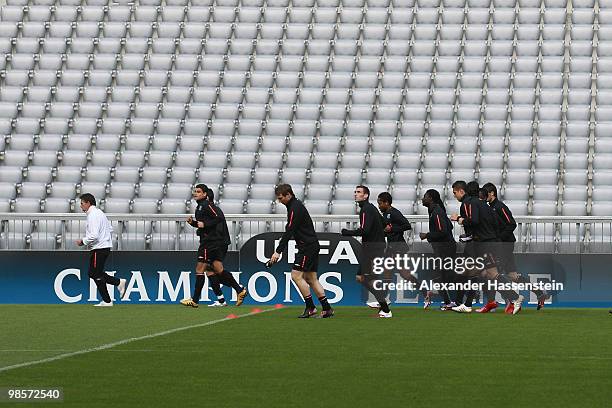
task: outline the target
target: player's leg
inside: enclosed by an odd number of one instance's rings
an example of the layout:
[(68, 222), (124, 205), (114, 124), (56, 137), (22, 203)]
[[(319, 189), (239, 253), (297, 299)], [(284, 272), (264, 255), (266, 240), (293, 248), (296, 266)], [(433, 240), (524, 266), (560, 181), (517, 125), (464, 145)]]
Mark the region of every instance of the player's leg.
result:
[(374, 276), (371, 274), (360, 274), (356, 276), (356, 281), (365, 287), (367, 291), (373, 295), (379, 304), (379, 317), (392, 317), (392, 315), (386, 298), (387, 292), (379, 287), (380, 284), (383, 283), (379, 276)]
[(295, 268), (291, 272), (291, 276), (292, 280), (295, 284), (304, 300), (305, 304), (305, 308), (303, 313), (297, 317), (302, 318), (308, 318), (312, 316), (316, 315), (317, 311), (310, 291), (310, 287), (307, 281), (305, 280), (303, 271)]
[[(472, 282), (473, 277), (474, 278), (475, 274), (473, 270), (468, 269), (461, 274), (457, 274), (455, 278), (456, 282), (464, 285)], [(475, 244), (473, 240), (464, 243), (464, 248), (462, 256), (465, 258), (470, 258), (474, 259), (477, 257), (474, 245)], [(465, 295), (467, 291), (460, 289), (456, 291), (455, 302), (457, 306), (464, 304)], [(460, 256), (457, 253), (456, 256)]]
[(97, 250), (92, 250), (90, 253), (89, 267), (88, 272), (89, 277), (95, 282), (97, 288), (100, 295), (102, 302), (98, 305), (112, 305), (112, 302), (106, 286), (106, 279), (104, 271), (104, 263), (105, 257)]
[(99, 267), (101, 271), (101, 275), (107, 283), (118, 287), (121, 300), (124, 297), (126, 289), (126, 279), (120, 279), (114, 276), (110, 275), (105, 272), (105, 264), (107, 259), (110, 254), (111, 248), (105, 249), (100, 249), (97, 255)]
[[(363, 243), (359, 261), (359, 271), (356, 277), (356, 281), (362, 285), (376, 300), (378, 303), (379, 317), (392, 317), (389, 307), (387, 285), (393, 270), (388, 270), (385, 267), (382, 271), (378, 271), (379, 267), (376, 268), (378, 272), (374, 273), (374, 264), (375, 260), (381, 260), (389, 251), (383, 242), (375, 242), (373, 243)], [(368, 307), (373, 307), (372, 303), (368, 302)]]
[(216, 301), (208, 305), (210, 307), (220, 307), (227, 306), (223, 293), (221, 289), (221, 284), (218, 275), (214, 273), (215, 272), (209, 269), (206, 273), (209, 283), (209, 285), (213, 291), (217, 299)]
[[(477, 309), (477, 312), (481, 313), (485, 313), (494, 312), (498, 306), (497, 302), (495, 300), (496, 291), (489, 288), (490, 279), (483, 278), (485, 285), (483, 288), (484, 307)], [(499, 253), (496, 259), (497, 261), (496, 265), (498, 273), (502, 270), (505, 270), (505, 259), (503, 253)], [(493, 275), (493, 271), (490, 271), (490, 274)], [(509, 304), (509, 299), (505, 301)], [(487, 276), (486, 272), (484, 275)]]
[[(514, 282), (521, 283), (530, 283), (530, 279), (528, 277), (518, 273), (518, 267), (517, 269), (514, 253), (514, 243), (505, 243), (504, 248), (504, 255), (506, 262), (506, 269), (507, 275), (510, 280)], [(537, 310), (543, 309), (545, 302), (550, 296), (547, 292), (537, 289), (532, 291), (536, 296), (538, 300)]]
[(356, 277), (356, 281), (363, 285), (367, 291), (373, 295), (379, 304), (379, 317), (392, 317), (392, 315), (386, 298), (387, 292), (381, 285), (385, 284), (381, 274), (373, 274), (373, 261), (377, 254), (372, 252), (368, 252), (362, 255), (360, 265), (360, 272)]
[[(511, 281), (508, 277), (499, 273), (497, 266), (496, 258), (495, 254), (499, 254), (499, 244), (493, 243), (487, 243), (483, 246), (483, 250), (485, 261), (485, 270), (484, 275), (486, 279), (499, 283), (506, 284), (510, 283)], [(503, 298), (507, 300), (507, 306), (505, 312), (508, 314), (516, 314), (521, 310), (522, 306), (523, 296), (512, 290), (499, 290), (499, 291)]]
[[(485, 259), (484, 270), (495, 265), (493, 260), (489, 257), (486, 256), (482, 243), (472, 241), (465, 244), (464, 256), (473, 260), (475, 265), (477, 259), (481, 258)], [(457, 300), (463, 302), (452, 308), (453, 311), (463, 313), (472, 313), (472, 304), (477, 294), (477, 290), (470, 289), (465, 291), (458, 291)], [(466, 269), (463, 274), (459, 275), (458, 281), (462, 283), (470, 285), (477, 282), (481, 283), (485, 275), (482, 268), (475, 267)], [(462, 299), (465, 294), (465, 300)]]
[(202, 289), (205, 283), (206, 279), (207, 262), (208, 252), (208, 248), (204, 245), (200, 244), (197, 252), (196, 273), (195, 288), (192, 297), (181, 300), (180, 303), (185, 306), (188, 306), (196, 308), (199, 306), (199, 300), (201, 296)]
[(237, 306), (241, 305), (248, 294), (246, 287), (241, 286), (235, 279), (231, 273), (224, 268), (223, 262), (227, 253), (227, 245), (222, 247), (216, 247), (211, 250), (210, 260), (213, 271), (218, 277), (221, 284), (230, 287), (236, 291), (237, 295), (237, 300), (235, 304)]
[[(438, 281), (443, 283), (447, 283), (448, 277), (447, 271), (445, 269), (445, 259), (447, 258), (448, 252), (445, 247), (448, 243), (432, 243), (432, 245), (434, 260), (433, 280)], [(448, 290), (444, 289), (439, 291), (439, 292), (443, 299), (443, 306), (450, 305), (451, 302)], [(432, 303), (432, 292), (428, 292), (425, 298), (424, 308), (427, 309)], [(452, 257), (454, 254), (454, 249), (451, 255)]]
[(319, 258), (319, 249), (318, 246), (315, 248), (305, 250), (303, 255), (299, 260), (299, 268), (297, 267), (298, 261), (294, 265), (294, 269), (303, 271), (303, 279), (311, 289), (312, 288), (322, 307), (321, 317), (326, 318), (331, 317), (335, 314), (330, 306), (324, 290), (318, 279), (317, 275)]
[(323, 311), (321, 315), (323, 318), (332, 317), (334, 313), (330, 305), (324, 290), (318, 279), (316, 271), (312, 271), (308, 272), (304, 272), (303, 275), (304, 279), (313, 291), (317, 297), (321, 305)]

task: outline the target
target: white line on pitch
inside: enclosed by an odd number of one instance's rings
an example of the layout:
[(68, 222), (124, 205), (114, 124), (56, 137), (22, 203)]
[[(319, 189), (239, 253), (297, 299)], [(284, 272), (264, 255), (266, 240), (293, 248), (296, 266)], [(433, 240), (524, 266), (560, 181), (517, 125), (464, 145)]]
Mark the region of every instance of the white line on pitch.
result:
[(263, 313), (273, 311), (279, 309), (268, 309), (258, 312), (253, 312), (235, 317), (236, 318), (224, 318), (193, 325), (176, 328), (160, 332), (142, 336), (129, 338), (87, 349), (66, 353), (43, 359), (26, 362), (3, 367), (0, 367), (0, 372), (3, 372), (19, 368), (31, 366), (55, 361), (93, 352), (97, 351), (106, 350), (118, 346), (142, 340), (150, 339), (191, 329), (204, 327), (230, 320), (238, 319)]

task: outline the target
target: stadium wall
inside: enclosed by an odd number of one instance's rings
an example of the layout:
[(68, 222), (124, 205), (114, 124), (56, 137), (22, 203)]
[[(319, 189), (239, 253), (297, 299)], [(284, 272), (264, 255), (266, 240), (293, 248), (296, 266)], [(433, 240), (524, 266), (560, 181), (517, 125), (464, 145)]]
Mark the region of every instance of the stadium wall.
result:
[[(88, 252), (56, 251), (1, 251), (0, 256), (0, 304), (41, 304), (86, 303), (98, 300), (95, 286), (87, 276)], [(523, 274), (528, 273), (532, 282), (554, 282), (562, 284), (563, 289), (551, 291), (550, 305), (564, 307), (608, 307), (612, 298), (612, 276), (608, 267), (612, 262), (612, 254), (516, 254), (518, 268)], [(107, 272), (128, 279), (128, 302), (132, 304), (150, 303), (171, 304), (191, 295), (196, 253), (171, 251), (115, 251), (109, 258), (106, 267)], [(290, 277), (290, 265), (295, 254), (295, 243), (291, 241), (284, 259), (269, 270), (264, 264), (273, 251), (280, 234), (268, 233), (252, 237), (239, 251), (229, 251), (225, 265), (250, 292), (245, 304), (268, 305), (272, 304), (301, 305), (302, 300)], [(362, 305), (366, 299), (361, 287), (354, 280), (358, 269), (359, 245), (354, 239), (341, 237), (337, 234), (320, 234), (321, 251), (319, 277), (328, 294), (331, 303), (342, 305)], [(416, 305), (422, 300), (416, 291), (398, 291), (391, 296), (396, 305)], [(202, 300), (209, 301), (213, 295), (206, 284)], [(426, 280), (431, 277), (429, 271), (422, 271), (420, 277)], [(537, 303), (533, 294), (524, 292), (531, 303)], [(236, 295), (224, 288), (227, 297), (234, 299)]]

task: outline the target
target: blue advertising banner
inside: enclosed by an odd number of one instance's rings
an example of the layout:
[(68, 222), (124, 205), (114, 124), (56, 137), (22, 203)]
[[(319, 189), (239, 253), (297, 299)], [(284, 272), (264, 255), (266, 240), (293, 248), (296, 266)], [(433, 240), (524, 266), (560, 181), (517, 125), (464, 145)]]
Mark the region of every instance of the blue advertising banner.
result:
[[(86, 303), (99, 301), (95, 285), (87, 276), (88, 252), (38, 251), (0, 251), (0, 303), (44, 304), (61, 303)], [(517, 254), (516, 259), (519, 271), (524, 275), (528, 274), (530, 282), (551, 283), (551, 297), (547, 302), (554, 306), (589, 307), (609, 307), (612, 302), (612, 275), (607, 267), (612, 261), (612, 255), (604, 254), (583, 255), (567, 254)], [(184, 298), (190, 297), (193, 289), (196, 254), (192, 252), (121, 251), (111, 253), (105, 268), (108, 273), (128, 280), (127, 297), (122, 303), (175, 303)], [(282, 234), (276, 233), (265, 233), (253, 237), (242, 246), (240, 252), (229, 252), (224, 265), (249, 292), (246, 304), (271, 304), (302, 305), (302, 298), (291, 278), (291, 266), (297, 253), (295, 242), (291, 241), (281, 260), (269, 269), (265, 265)], [(360, 244), (355, 239), (329, 233), (319, 233), (321, 247), (318, 272), (319, 279), (331, 303), (339, 305), (361, 305), (368, 300), (368, 293), (354, 280), (359, 268)], [(408, 289), (400, 287), (390, 291), (391, 300), (396, 305), (413, 305), (422, 302), (421, 291)], [(206, 283), (201, 302), (214, 301), (214, 295)], [(418, 278), (428, 283), (433, 276), (429, 270), (418, 270)], [(524, 291), (523, 294), (531, 304), (538, 302), (533, 292)], [(223, 288), (226, 298), (235, 300), (235, 293), (228, 288)], [(119, 298), (116, 289), (110, 287), (113, 299)], [(401, 283), (399, 275), (392, 279)], [(417, 258), (421, 254), (410, 254)]]

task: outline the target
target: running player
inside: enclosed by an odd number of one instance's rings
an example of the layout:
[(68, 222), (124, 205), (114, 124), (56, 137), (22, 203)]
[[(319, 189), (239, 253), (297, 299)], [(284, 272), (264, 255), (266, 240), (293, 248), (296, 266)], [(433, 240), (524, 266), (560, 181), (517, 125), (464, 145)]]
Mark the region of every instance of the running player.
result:
[(385, 246), (385, 235), (382, 218), (379, 212), (374, 205), (369, 202), (370, 191), (368, 187), (359, 184), (355, 189), (354, 194), (355, 200), (358, 204), (360, 208), (359, 216), (360, 224), (359, 228), (354, 230), (342, 229), (341, 234), (344, 236), (362, 236), (362, 250), (360, 264), (360, 270), (355, 279), (366, 288), (369, 292), (373, 294), (380, 306), (378, 316), (381, 318), (391, 318), (392, 316), (386, 297), (386, 291), (375, 289), (375, 282), (381, 280), (381, 276), (372, 274), (372, 263), (375, 258), (384, 256)]
[[(501, 244), (500, 259), (504, 273), (514, 282), (528, 283), (531, 281), (527, 277), (518, 273), (514, 255), (514, 243), (517, 241), (514, 234), (517, 224), (510, 209), (501, 201), (497, 198), (497, 189), (495, 185), (491, 183), (486, 183), (482, 188), (487, 192), (487, 196), (486, 200), (499, 217), (502, 227), (500, 235)], [(533, 290), (538, 300), (537, 311), (543, 308), (546, 300), (551, 296), (543, 290)], [(488, 302), (484, 308), (494, 309), (497, 305), (497, 302)]]
[(282, 184), (275, 187), (275, 194), (278, 201), (287, 207), (287, 222), (285, 231), (274, 253), (268, 262), (269, 266), (279, 261), (281, 255), (287, 248), (289, 239), (293, 237), (295, 239), (298, 251), (291, 272), (292, 279), (298, 288), (306, 304), (305, 309), (300, 318), (309, 318), (318, 314), (309, 289), (312, 288), (320, 303), (323, 310), (320, 316), (325, 319), (334, 316), (334, 311), (330, 306), (324, 291), (317, 277), (318, 264), (320, 247), (313, 223), (308, 211), (301, 201), (296, 198), (290, 185)]
[[(404, 237), (404, 232), (411, 230), (411, 226), (409, 222), (398, 209), (392, 206), (393, 199), (390, 193), (383, 192), (378, 195), (377, 204), (383, 218), (385, 235), (387, 244), (385, 254), (388, 257), (392, 257), (396, 254), (404, 254), (408, 252), (408, 246)], [(404, 270), (398, 270), (399, 274), (404, 280), (413, 282), (418, 288), (420, 285), (420, 281), (408, 271)], [(367, 302), (368, 307), (377, 309), (381, 307), (377, 301)], [(390, 303), (388, 299), (387, 297), (387, 303)]]
[[(420, 232), (419, 236), (421, 240), (426, 240), (432, 245), (434, 256), (442, 260), (443, 265), (446, 258), (454, 258), (456, 251), (456, 244), (452, 232), (453, 227), (447, 215), (445, 207), (437, 190), (431, 189), (426, 191), (422, 199), (422, 205), (427, 207), (429, 216), (429, 233)], [(450, 310), (457, 305), (455, 302), (451, 302), (450, 296), (447, 290), (443, 290), (441, 293), (444, 302), (441, 306), (441, 310), (446, 311)], [(440, 278), (443, 283), (449, 283), (455, 281), (453, 270), (448, 270), (443, 267), (440, 271)]]
[[(505, 277), (498, 272), (495, 257), (497, 237), (497, 231), (498, 225), (492, 210), (486, 203), (477, 199), (478, 189), (477, 182), (469, 188), (472, 198), (467, 193), (468, 186), (462, 181), (457, 181), (452, 185), (454, 197), (462, 203), (461, 208), (461, 215), (453, 214), (450, 219), (471, 230), (476, 254), (479, 258), (483, 258), (485, 267), (481, 276), (492, 281), (507, 281)], [(513, 309), (510, 313), (515, 314), (520, 311), (523, 297), (514, 291), (505, 290), (500, 292), (506, 298), (513, 302)], [(476, 291), (470, 290), (465, 302), (453, 308), (454, 311), (462, 313), (472, 313), (472, 301), (476, 295)]]
[(223, 261), (227, 252), (229, 235), (224, 215), (221, 209), (207, 199), (210, 189), (204, 184), (197, 184), (192, 195), (198, 205), (195, 212), (195, 219), (190, 216), (186, 222), (197, 229), (197, 234), (200, 238), (196, 267), (196, 281), (195, 288), (192, 298), (183, 299), (180, 303), (185, 306), (198, 307), (201, 294), (206, 278), (207, 269), (216, 275), (221, 283), (234, 289), (237, 294), (236, 306), (240, 306), (248, 294), (246, 288), (239, 285), (230, 273), (224, 269)]

